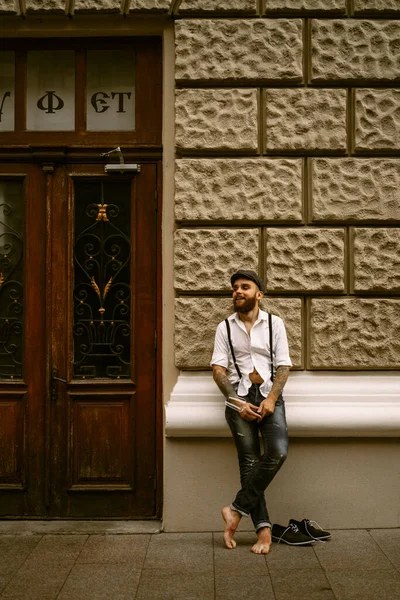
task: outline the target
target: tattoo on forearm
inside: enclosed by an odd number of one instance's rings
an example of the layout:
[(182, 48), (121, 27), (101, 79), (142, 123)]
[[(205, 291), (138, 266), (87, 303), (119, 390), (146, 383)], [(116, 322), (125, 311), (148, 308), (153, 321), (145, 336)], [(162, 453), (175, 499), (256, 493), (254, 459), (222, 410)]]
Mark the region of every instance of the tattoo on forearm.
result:
[(278, 366), (274, 379), (272, 388), (270, 393), (278, 398), (282, 392), (288, 378), (290, 370), (290, 367), (284, 366)]
[(237, 394), (233, 386), (226, 375), (222, 373), (217, 371), (214, 376), (215, 381), (220, 390), (227, 399), (230, 396), (237, 397)]

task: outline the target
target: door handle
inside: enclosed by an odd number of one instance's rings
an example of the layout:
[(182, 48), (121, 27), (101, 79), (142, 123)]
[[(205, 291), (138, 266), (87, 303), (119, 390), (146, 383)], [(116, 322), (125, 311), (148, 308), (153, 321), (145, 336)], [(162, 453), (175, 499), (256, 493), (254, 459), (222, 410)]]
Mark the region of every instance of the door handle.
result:
[(51, 401), (53, 402), (57, 402), (58, 398), (58, 387), (57, 382), (59, 381), (67, 384), (67, 380), (58, 377), (58, 369), (54, 366), (53, 365), (51, 372), (51, 382), (50, 386), (51, 394)]

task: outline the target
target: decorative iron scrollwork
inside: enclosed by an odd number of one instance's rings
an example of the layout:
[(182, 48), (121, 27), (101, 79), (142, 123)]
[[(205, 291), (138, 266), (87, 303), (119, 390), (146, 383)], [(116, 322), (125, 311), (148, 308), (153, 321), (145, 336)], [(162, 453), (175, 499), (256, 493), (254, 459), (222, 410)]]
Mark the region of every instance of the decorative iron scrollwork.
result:
[(5, 181), (0, 183), (0, 198), (8, 200), (0, 204), (0, 378), (13, 379), (21, 379), (23, 375), (22, 368), (23, 342), (23, 183), (19, 181)]
[[(75, 189), (76, 207), (74, 257), (75, 274), (74, 295), (74, 376), (80, 378), (125, 378), (130, 377), (130, 182), (124, 182), (76, 182)], [(104, 201), (104, 197), (118, 197), (117, 203)], [(86, 202), (96, 196), (101, 202)]]

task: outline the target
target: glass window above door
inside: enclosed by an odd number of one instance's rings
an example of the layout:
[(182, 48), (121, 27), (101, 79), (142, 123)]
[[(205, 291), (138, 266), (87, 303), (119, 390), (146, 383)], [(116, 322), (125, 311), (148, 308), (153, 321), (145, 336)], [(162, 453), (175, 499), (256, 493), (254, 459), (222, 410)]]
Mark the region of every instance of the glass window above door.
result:
[[(90, 131), (122, 131), (135, 129), (135, 88), (134, 55), (124, 50), (88, 50), (86, 60), (86, 129)], [(75, 54), (73, 50), (44, 50), (42, 51), (29, 51), (27, 57), (27, 131), (70, 131), (75, 129)]]
[(15, 99), (14, 95), (15, 85), (15, 53), (12, 51), (0, 51), (0, 131), (13, 131), (15, 127)]
[(134, 56), (123, 50), (89, 50), (87, 54), (87, 102), (86, 106), (87, 124), (87, 130), (104, 131), (135, 130), (135, 83)]
[(42, 51), (29, 51), (27, 57), (27, 131), (70, 131), (75, 129), (75, 58), (73, 50), (44, 50)]
[[(135, 52), (132, 48), (117, 49), (113, 48), (103, 49), (97, 48), (79, 52), (75, 49), (56, 49), (28, 50), (25, 55), (26, 75), (26, 131), (57, 131), (61, 132), (74, 131), (76, 127), (76, 108), (81, 109), (85, 131), (135, 131)], [(0, 131), (15, 131), (15, 51), (0, 51)], [(76, 77), (81, 78), (80, 93), (77, 93)], [(20, 84), (19, 89), (20, 94), (24, 87)], [(78, 58), (79, 68), (75, 69)]]
[(87, 148), (94, 147), (107, 150), (114, 147), (143, 147), (160, 150), (162, 145), (162, 37), (109, 37), (21, 39), (2, 39), (0, 54), (0, 157), (4, 148), (29, 148), (31, 152), (42, 152), (43, 148)]

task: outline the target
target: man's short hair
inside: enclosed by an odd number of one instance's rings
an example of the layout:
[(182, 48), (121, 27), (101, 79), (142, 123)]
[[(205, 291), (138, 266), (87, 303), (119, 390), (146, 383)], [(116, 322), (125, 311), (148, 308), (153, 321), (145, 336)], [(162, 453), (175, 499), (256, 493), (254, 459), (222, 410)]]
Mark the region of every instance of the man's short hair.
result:
[(239, 269), (238, 271), (234, 273), (231, 277), (231, 283), (232, 287), (237, 279), (247, 279), (252, 281), (259, 287), (260, 291), (263, 291), (263, 284), (262, 280), (256, 272), (252, 270)]

